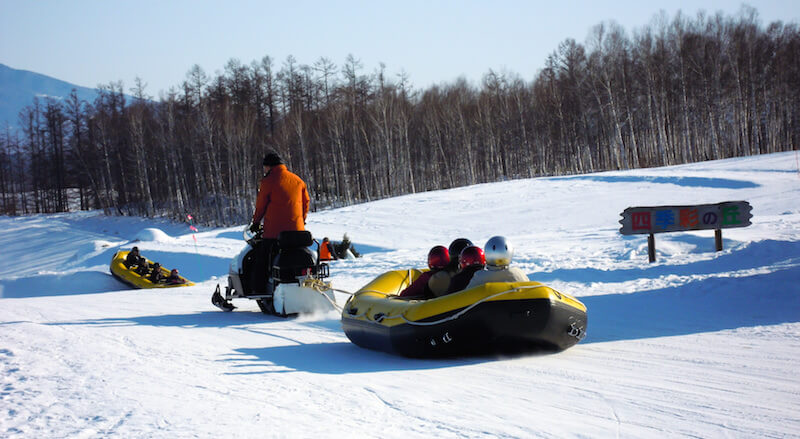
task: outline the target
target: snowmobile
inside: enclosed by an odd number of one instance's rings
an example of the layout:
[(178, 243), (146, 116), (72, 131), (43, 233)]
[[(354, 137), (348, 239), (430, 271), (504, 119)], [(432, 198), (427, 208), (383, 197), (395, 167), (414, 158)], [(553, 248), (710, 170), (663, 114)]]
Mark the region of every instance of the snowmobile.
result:
[[(268, 274), (266, 292), (257, 292), (252, 283), (252, 273), (256, 270), (257, 248), (261, 242), (261, 229), (249, 236), (250, 231), (247, 227), (242, 234), (247, 244), (230, 262), (228, 282), (223, 296), (218, 283), (212, 297), (212, 304), (224, 311), (231, 311), (236, 308), (231, 301), (235, 298), (245, 298), (256, 301), (262, 312), (285, 317), (290, 315), (335, 310), (336, 306), (334, 294), (329, 282), (323, 280), (329, 276), (329, 266), (319, 261), (319, 244), (308, 231), (289, 231), (280, 233), (277, 242), (278, 249), (273, 260), (272, 268)], [(310, 248), (315, 242), (317, 246), (316, 253)]]

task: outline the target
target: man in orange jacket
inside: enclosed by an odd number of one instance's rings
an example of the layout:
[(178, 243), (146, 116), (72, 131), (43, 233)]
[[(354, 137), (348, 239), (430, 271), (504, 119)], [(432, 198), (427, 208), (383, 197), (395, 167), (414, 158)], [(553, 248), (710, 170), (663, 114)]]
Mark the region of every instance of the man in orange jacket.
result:
[(256, 229), (259, 222), (263, 219), (263, 230), (262, 237), (266, 239), (276, 239), (281, 231), (302, 231), (308, 214), (310, 199), (305, 182), (295, 174), (289, 171), (281, 158), (276, 153), (272, 152), (266, 155), (263, 160), (264, 176), (261, 180), (254, 214), (253, 214), (251, 230)]
[(255, 209), (252, 219), (250, 230), (255, 232), (263, 219), (262, 247), (257, 252), (256, 267), (263, 267), (267, 269), (266, 275), (259, 269), (254, 270), (253, 283), (253, 290), (256, 294), (263, 292), (264, 282), (269, 276), (277, 247), (277, 239), (280, 232), (285, 231), (302, 231), (308, 214), (310, 199), (305, 182), (300, 177), (289, 171), (281, 158), (275, 152), (270, 152), (263, 159), (264, 176), (261, 180)]

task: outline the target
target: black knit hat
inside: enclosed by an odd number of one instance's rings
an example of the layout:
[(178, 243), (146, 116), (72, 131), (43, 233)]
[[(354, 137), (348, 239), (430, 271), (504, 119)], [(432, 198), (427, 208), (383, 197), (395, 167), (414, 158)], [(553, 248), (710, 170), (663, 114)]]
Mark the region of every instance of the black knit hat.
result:
[(274, 166), (279, 165), (284, 163), (280, 156), (277, 153), (273, 152), (268, 152), (265, 156), (263, 160), (263, 165), (266, 166)]

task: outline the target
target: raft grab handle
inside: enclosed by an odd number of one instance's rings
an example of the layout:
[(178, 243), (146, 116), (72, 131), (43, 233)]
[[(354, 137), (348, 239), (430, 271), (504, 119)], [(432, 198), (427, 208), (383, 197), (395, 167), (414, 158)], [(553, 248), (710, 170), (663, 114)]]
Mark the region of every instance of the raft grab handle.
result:
[(500, 296), (507, 294), (524, 290), (532, 290), (547, 287), (544, 285), (538, 285), (534, 286), (523, 286), (517, 287), (507, 290), (485, 297), (466, 307), (454, 315), (438, 320), (430, 322), (418, 322), (409, 320), (405, 315), (405, 312), (395, 316), (387, 316), (383, 313), (379, 313), (374, 316), (373, 321), (379, 324), (388, 319), (402, 319), (405, 323), (416, 326), (431, 326), (457, 319), (478, 305), (482, 303)]

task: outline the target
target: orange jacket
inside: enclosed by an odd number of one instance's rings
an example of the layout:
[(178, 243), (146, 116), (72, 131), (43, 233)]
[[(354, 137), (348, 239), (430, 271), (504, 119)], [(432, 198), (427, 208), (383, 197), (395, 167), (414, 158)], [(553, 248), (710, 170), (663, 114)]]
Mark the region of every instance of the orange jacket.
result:
[(320, 246), (320, 252), (319, 259), (322, 260), (333, 260), (334, 258), (330, 250), (331, 245), (330, 241), (327, 242), (323, 241), (323, 242)]
[(263, 237), (269, 239), (276, 239), (281, 231), (303, 231), (309, 207), (310, 200), (306, 185), (302, 179), (288, 170), (284, 164), (272, 167), (269, 173), (261, 179), (255, 210), (252, 220), (254, 224), (263, 219)]

